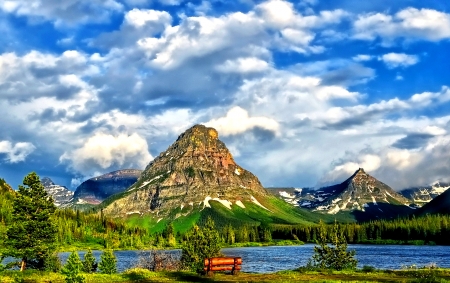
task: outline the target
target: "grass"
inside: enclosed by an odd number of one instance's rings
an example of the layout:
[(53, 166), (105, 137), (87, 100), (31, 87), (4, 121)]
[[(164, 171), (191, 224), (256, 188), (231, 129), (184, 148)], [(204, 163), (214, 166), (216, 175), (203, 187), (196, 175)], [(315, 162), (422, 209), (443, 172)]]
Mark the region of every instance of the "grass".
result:
[[(137, 282), (246, 282), (450, 282), (450, 269), (436, 269), (398, 270), (376, 270), (368, 272), (362, 270), (352, 271), (331, 271), (327, 270), (319, 271), (313, 271), (295, 270), (264, 274), (246, 273), (242, 272), (237, 275), (233, 276), (227, 273), (217, 273), (212, 277), (207, 277), (184, 271), (176, 272), (153, 272), (143, 269), (137, 269), (135, 268), (119, 274), (110, 275), (98, 274), (85, 274), (86, 283)], [(22, 282), (37, 283), (55, 283), (64, 282), (64, 278), (61, 274), (28, 270), (22, 274), (18, 271), (7, 271), (0, 274), (0, 282), (5, 283), (15, 282), (15, 277), (23, 278)]]

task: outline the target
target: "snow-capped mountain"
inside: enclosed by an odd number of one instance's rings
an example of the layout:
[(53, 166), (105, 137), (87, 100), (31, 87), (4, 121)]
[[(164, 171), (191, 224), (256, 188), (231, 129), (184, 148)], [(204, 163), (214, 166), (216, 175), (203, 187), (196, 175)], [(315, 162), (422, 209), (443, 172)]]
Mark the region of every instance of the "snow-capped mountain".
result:
[(429, 202), (438, 196), (446, 191), (450, 188), (450, 183), (436, 182), (430, 186), (410, 188), (400, 191), (400, 195), (401, 194), (412, 201), (415, 205), (421, 206)]
[(275, 188), (270, 190), (288, 203), (300, 207), (331, 214), (335, 214), (341, 211), (353, 211), (357, 210), (363, 212), (369, 209), (373, 215), (373, 211), (379, 212), (384, 215), (386, 209), (393, 212), (393, 206), (410, 209), (409, 205), (411, 201), (393, 190), (393, 189), (368, 174), (361, 168), (360, 168), (349, 178), (340, 184), (321, 188), (317, 190), (293, 188)]
[(48, 194), (52, 196), (55, 204), (58, 207), (65, 207), (69, 205), (71, 200), (72, 200), (74, 193), (73, 191), (68, 190), (65, 186), (61, 186), (54, 183), (50, 178), (46, 177), (45, 177), (40, 180)]

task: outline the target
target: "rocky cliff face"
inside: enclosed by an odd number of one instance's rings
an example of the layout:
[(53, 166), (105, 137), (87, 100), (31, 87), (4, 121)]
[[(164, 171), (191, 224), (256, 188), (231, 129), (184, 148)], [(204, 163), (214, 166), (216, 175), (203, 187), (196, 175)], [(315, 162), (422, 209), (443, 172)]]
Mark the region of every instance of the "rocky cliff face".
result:
[(78, 186), (74, 194), (72, 204), (98, 204), (107, 198), (113, 195), (124, 191), (136, 182), (143, 170), (129, 169), (125, 169), (112, 172), (87, 180)]
[(202, 125), (196, 125), (184, 132), (167, 150), (163, 152), (148, 165), (136, 183), (123, 194), (108, 202), (104, 210), (106, 214), (121, 215), (135, 213), (155, 213), (160, 215), (168, 213), (175, 208), (201, 208), (209, 206), (209, 200), (216, 200), (228, 207), (235, 204), (242, 206), (242, 201), (250, 201), (257, 203), (257, 198), (268, 194), (259, 181), (254, 175), (237, 164), (224, 143), (219, 140), (218, 133), (215, 129), (206, 127)]
[(364, 211), (370, 207), (376, 207), (380, 204), (403, 205), (409, 205), (410, 201), (385, 184), (381, 182), (369, 175), (361, 168), (347, 180), (340, 184), (319, 189), (313, 195), (299, 201), (299, 206), (325, 212), (331, 214), (335, 214), (341, 211), (346, 211), (357, 210)]
[(64, 186), (56, 185), (50, 178), (46, 177), (45, 177), (41, 179), (41, 182), (48, 194), (53, 197), (54, 202), (57, 207), (64, 207), (69, 206), (74, 194), (74, 192), (69, 190)]

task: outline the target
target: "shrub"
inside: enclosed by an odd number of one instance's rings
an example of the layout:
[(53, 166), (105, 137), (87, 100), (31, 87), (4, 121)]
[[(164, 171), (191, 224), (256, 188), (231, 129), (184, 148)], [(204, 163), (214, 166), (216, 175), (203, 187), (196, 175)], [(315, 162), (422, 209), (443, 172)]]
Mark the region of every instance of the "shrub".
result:
[(203, 272), (204, 259), (212, 257), (219, 256), (222, 243), (220, 236), (211, 217), (208, 217), (204, 227), (202, 229), (195, 225), (185, 236), (184, 242), (182, 244), (182, 251), (181, 262), (184, 268), (197, 272)]
[(160, 250), (151, 250), (148, 252), (144, 252), (140, 254), (138, 261), (137, 267), (149, 270), (150, 271), (178, 271), (180, 268), (180, 261), (177, 255), (170, 251)]
[(85, 282), (85, 278), (80, 274), (79, 274), (82, 270), (83, 265), (79, 257), (78, 253), (74, 251), (70, 255), (67, 261), (62, 270), (62, 274), (66, 275), (65, 276), (65, 282), (68, 283), (81, 283)]
[(83, 265), (83, 272), (90, 273), (92, 273), (96, 271), (97, 267), (97, 265), (95, 257), (93, 255), (92, 251), (89, 249), (87, 253), (84, 255), (84, 259), (82, 263)]
[(347, 243), (344, 236), (342, 232), (340, 232), (337, 223), (334, 224), (333, 230), (331, 234), (331, 241), (332, 247), (327, 244), (326, 232), (326, 228), (323, 222), (320, 222), (319, 232), (319, 236), (317, 242), (318, 246), (314, 246), (314, 253), (308, 264), (308, 268), (315, 268), (339, 270), (350, 269), (356, 269), (357, 261), (354, 257), (356, 251), (347, 251)]
[(362, 269), (363, 272), (367, 272), (368, 273), (373, 272), (377, 269), (375, 267), (367, 265), (364, 265)]
[(61, 271), (62, 265), (61, 267), (61, 262), (57, 254), (58, 253), (54, 253), (49, 255), (44, 259), (44, 267), (45, 271), (48, 271), (57, 273)]
[(117, 260), (112, 250), (108, 250), (102, 253), (100, 262), (98, 265), (100, 272), (106, 274), (110, 274), (117, 273), (117, 269), (116, 266)]

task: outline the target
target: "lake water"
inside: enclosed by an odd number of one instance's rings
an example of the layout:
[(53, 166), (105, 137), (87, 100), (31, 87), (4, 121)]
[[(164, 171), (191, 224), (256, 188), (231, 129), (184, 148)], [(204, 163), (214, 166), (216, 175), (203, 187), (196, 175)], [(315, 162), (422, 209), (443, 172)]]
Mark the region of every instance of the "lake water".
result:
[[(349, 250), (355, 250), (358, 261), (358, 267), (369, 265), (379, 269), (400, 269), (405, 266), (415, 265), (419, 267), (434, 264), (440, 267), (450, 268), (450, 246), (419, 246), (385, 245), (349, 245)], [(242, 271), (247, 272), (267, 273), (292, 269), (305, 265), (312, 256), (314, 244), (307, 244), (300, 246), (282, 246), (264, 247), (230, 248), (222, 249), (222, 253), (226, 256), (230, 256), (243, 257)], [(118, 271), (120, 272), (135, 266), (142, 251), (116, 251), (115, 254), (118, 260)], [(60, 253), (61, 260), (65, 262), (70, 253)], [(95, 258), (100, 259), (101, 251), (93, 251)], [(180, 250), (174, 250), (173, 253), (180, 254)], [(79, 253), (81, 259), (84, 255), (84, 251)]]

